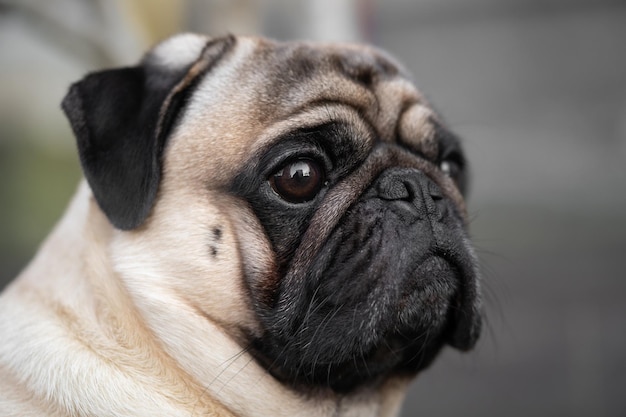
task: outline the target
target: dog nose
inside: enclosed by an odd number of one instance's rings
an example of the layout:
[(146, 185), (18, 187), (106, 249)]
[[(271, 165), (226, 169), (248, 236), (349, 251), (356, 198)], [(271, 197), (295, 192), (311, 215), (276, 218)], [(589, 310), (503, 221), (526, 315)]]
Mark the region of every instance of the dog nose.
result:
[(422, 219), (427, 216), (436, 220), (440, 220), (446, 215), (446, 204), (444, 200), (444, 195), (439, 186), (436, 184), (421, 171), (413, 168), (392, 168), (382, 173), (376, 184), (377, 197), (385, 200), (394, 201), (394, 200), (407, 202), (412, 210)]

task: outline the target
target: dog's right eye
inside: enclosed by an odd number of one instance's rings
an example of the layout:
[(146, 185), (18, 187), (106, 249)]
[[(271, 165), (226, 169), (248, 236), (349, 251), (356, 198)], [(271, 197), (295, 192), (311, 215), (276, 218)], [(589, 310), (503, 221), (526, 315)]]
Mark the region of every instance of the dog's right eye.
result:
[(313, 200), (325, 184), (325, 173), (321, 166), (316, 162), (310, 159), (298, 159), (287, 164), (281, 168), (269, 178), (269, 182), (274, 192), (284, 200), (291, 203), (302, 203)]

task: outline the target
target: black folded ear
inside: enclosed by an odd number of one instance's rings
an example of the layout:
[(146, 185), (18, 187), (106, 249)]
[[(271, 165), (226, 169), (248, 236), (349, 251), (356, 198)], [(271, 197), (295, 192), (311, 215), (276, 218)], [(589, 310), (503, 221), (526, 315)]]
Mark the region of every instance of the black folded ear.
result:
[(233, 37), (210, 40), (194, 35), (181, 35), (158, 46), (137, 66), (103, 71), (90, 74), (80, 81), (72, 85), (62, 104), (76, 137), (80, 159), (84, 174), (100, 207), (114, 226), (120, 229), (129, 230), (140, 226), (149, 214), (154, 203), (160, 181), (163, 151), (166, 140), (187, 98), (199, 79), (233, 45)]

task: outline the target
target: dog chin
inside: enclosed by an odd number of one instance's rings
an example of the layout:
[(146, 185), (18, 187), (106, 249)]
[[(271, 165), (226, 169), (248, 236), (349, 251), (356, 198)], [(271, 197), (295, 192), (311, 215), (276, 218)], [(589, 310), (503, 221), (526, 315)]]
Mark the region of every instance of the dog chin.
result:
[(417, 285), (412, 288), (383, 288), (389, 283), (379, 284), (380, 290), (373, 291), (387, 293), (376, 300), (367, 298), (359, 302), (350, 299), (350, 294), (343, 297), (322, 285), (313, 297), (306, 311), (301, 310), (297, 318), (291, 321), (301, 323), (296, 328), (284, 329), (256, 340), (254, 347), (258, 358), (276, 378), (297, 388), (327, 387), (337, 392), (349, 392), (360, 387), (377, 384), (392, 376), (412, 376), (429, 365), (444, 345), (449, 334), (454, 331), (454, 312), (452, 306), (456, 303), (458, 290), (449, 277), (455, 275), (454, 268), (441, 258), (434, 256), (424, 261), (414, 273), (417, 275), (439, 273), (441, 278)]

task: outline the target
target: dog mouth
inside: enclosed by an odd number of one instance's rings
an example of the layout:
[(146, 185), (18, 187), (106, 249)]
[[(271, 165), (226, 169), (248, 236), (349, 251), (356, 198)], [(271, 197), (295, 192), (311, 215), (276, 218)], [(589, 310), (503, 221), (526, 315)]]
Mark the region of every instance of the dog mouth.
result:
[[(369, 289), (368, 295), (361, 299), (361, 292), (343, 294), (323, 285), (310, 290), (310, 299), (304, 310), (294, 315), (291, 327), (272, 328), (262, 337), (254, 340), (252, 352), (273, 376), (295, 388), (328, 387), (337, 392), (348, 392), (360, 386), (376, 383), (390, 376), (412, 376), (429, 366), (444, 346), (470, 330), (458, 321), (458, 316), (467, 314), (460, 283), (462, 273), (453, 263), (438, 255), (429, 255), (413, 270), (410, 284), (393, 288), (381, 284)], [(468, 348), (475, 343), (473, 339), (461, 348)], [(466, 335), (460, 339), (469, 340)]]

